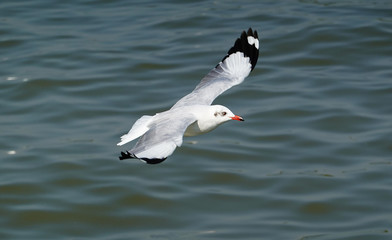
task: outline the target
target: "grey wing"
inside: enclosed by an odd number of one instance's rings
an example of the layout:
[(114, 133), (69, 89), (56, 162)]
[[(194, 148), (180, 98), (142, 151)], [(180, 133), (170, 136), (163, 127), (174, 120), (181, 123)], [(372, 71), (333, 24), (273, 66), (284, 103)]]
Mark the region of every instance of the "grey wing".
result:
[(163, 113), (158, 114), (159, 120), (152, 123), (149, 130), (140, 138), (136, 144), (128, 153), (131, 157), (138, 158), (147, 162), (148, 163), (160, 163), (173, 153), (177, 146), (181, 146), (183, 139), (184, 132), (189, 125), (196, 121), (196, 117), (192, 114), (175, 114), (175, 117), (170, 113), (174, 111), (168, 111)]
[(251, 28), (246, 32), (241, 33), (241, 37), (237, 39), (233, 47), (229, 50), (227, 54), (218, 65), (207, 74), (190, 94), (187, 95), (180, 99), (172, 108), (173, 109), (183, 106), (196, 105), (210, 105), (217, 96), (233, 86), (240, 84), (249, 74), (254, 68), (257, 62), (259, 53), (259, 43), (257, 31), (254, 31), (254, 33)]

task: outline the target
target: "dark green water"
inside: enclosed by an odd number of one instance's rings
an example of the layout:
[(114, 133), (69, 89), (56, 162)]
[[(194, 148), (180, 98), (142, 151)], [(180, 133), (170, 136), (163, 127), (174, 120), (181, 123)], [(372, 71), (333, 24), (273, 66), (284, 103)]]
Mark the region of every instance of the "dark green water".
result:
[[(323, 240), (392, 239), (392, 1), (152, 1), (38, 1), (1, 1), (0, 9), (0, 239), (280, 239)], [(259, 30), (261, 40), (261, 51), (258, 65), (244, 83), (231, 89), (215, 101), (245, 118), (245, 122), (230, 122), (206, 135), (185, 139), (183, 146), (162, 164), (151, 166), (138, 161), (119, 161), (117, 155), (126, 148), (115, 146), (119, 139), (140, 116), (165, 110), (190, 91), (208, 71), (218, 63), (242, 31), (249, 27)]]

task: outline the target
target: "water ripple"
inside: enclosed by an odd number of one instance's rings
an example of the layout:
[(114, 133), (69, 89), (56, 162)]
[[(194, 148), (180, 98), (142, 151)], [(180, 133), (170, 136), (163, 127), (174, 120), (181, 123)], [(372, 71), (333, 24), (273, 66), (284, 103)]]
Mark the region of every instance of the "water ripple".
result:
[[(306, 0), (287, 2), (270, 1), (212, 2), (165, 1), (161, 2), (91, 1), (38, 1), (2, 1), (0, 32), (0, 90), (1, 128), (0, 211), (0, 239), (61, 238), (129, 239), (370, 239), (389, 239), (391, 234), (390, 180), (392, 144), (391, 123), (392, 102), (390, 25), (392, 21), (390, 14), (391, 4), (387, 1), (312, 1)], [(240, 32), (249, 27), (259, 30), (261, 49), (258, 65), (245, 82), (216, 99), (215, 103), (224, 105), (245, 118), (245, 122), (227, 123), (207, 135), (185, 139), (182, 147), (162, 164), (150, 166), (137, 161), (118, 161), (118, 153), (126, 148), (115, 147), (119, 136), (127, 131), (140, 116), (166, 110), (195, 85), (223, 56)]]

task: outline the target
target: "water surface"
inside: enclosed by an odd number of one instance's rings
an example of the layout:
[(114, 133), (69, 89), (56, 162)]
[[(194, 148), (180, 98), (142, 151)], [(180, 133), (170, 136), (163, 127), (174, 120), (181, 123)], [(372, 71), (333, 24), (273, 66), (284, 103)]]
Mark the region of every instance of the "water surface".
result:
[[(392, 18), (390, 1), (172, 1), (147, 1), (131, 2), (123, 0), (59, 1), (1, 1), (0, 6), (0, 127), (0, 239), (315, 239), (390, 239), (392, 228), (392, 79)], [(250, 27), (259, 31), (261, 49), (258, 65), (244, 83), (231, 89), (214, 102), (224, 105), (245, 118), (245, 122), (230, 122), (206, 135), (185, 139), (183, 146), (163, 163), (153, 166), (137, 161), (119, 161), (117, 155), (126, 148), (115, 146), (119, 139), (140, 116), (166, 110), (186, 93), (190, 92), (202, 77), (220, 61), (242, 31)]]

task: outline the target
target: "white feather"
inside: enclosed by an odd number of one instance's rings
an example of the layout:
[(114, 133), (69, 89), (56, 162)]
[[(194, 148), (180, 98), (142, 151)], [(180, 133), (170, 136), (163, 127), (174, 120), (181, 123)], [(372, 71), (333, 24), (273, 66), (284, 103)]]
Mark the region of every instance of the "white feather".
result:
[(242, 82), (246, 76), (248, 76), (251, 70), (251, 65), (249, 61), (249, 57), (245, 57), (243, 53), (241, 52), (235, 52), (237, 53), (232, 54), (228, 57), (220, 65), (224, 71), (223, 74), (227, 76), (228, 78), (237, 79), (236, 81), (233, 81), (233, 83), (238, 84)]
[(151, 123), (153, 116), (144, 115), (136, 121), (129, 132), (121, 137), (121, 142), (120, 142), (116, 145), (121, 146), (139, 137), (145, 133), (150, 129), (149, 126), (150, 122)]
[(259, 49), (259, 41), (258, 39), (253, 37), (254, 36), (248, 36), (247, 39), (249, 44), (251, 45), (255, 45), (256, 49)]
[(165, 158), (173, 153), (177, 146), (175, 142), (173, 141), (166, 141), (160, 143), (156, 145), (154, 145), (142, 151), (135, 154), (137, 158), (143, 159), (142, 158), (152, 159), (157, 158), (157, 159), (161, 159)]

